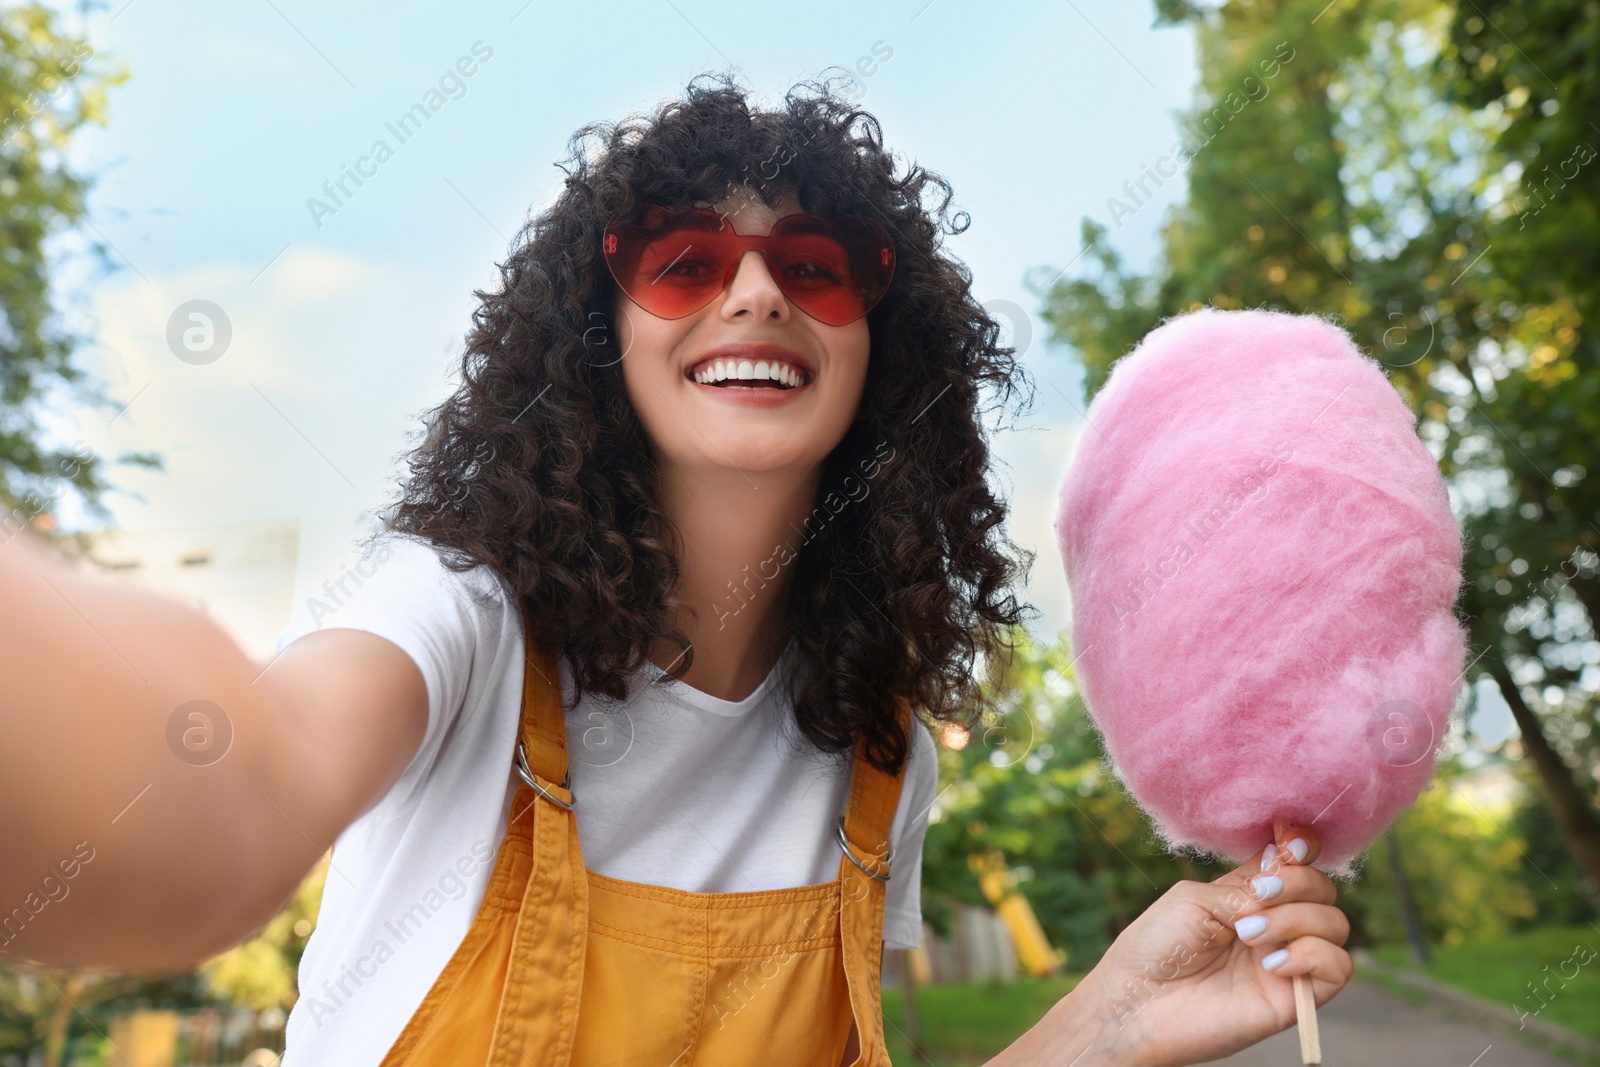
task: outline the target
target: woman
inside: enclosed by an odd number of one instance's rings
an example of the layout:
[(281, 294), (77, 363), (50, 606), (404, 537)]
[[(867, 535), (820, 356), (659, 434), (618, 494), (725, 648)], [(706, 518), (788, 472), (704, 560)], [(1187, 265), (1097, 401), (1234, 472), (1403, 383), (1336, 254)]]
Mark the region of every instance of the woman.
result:
[[(790, 92), (781, 111), (752, 112), (739, 88), (698, 83), (648, 120), (587, 127), (575, 137), (564, 193), (525, 229), (468, 334), (460, 388), (436, 411), (389, 524), (331, 605), (290, 627), (268, 669), (256, 668), (206, 619), (174, 603), (67, 571), (21, 544), (0, 555), (2, 663), (13, 705), (0, 758), (7, 854), (0, 900), (19, 899), (79, 841), (93, 850), (75, 869), (71, 901), (28, 914), (6, 950), (55, 963), (177, 968), (242, 939), (272, 914), (336, 837), (320, 920), (303, 962), (286, 1063), (885, 1063), (879, 996), (882, 948), (917, 944), (920, 847), (936, 785), (929, 722), (972, 724), (979, 713), (974, 658), (999, 654), (1024, 611), (1009, 592), (1022, 567), (990, 489), (982, 401), (1011, 401), (1022, 374), (939, 237), (951, 190), (920, 167), (899, 176), (873, 120), (828, 93)], [(1174, 1064), (1212, 1060), (1293, 1024), (1290, 975), (1310, 974), (1319, 1003), (1339, 991), (1352, 970), (1331, 882), (1314, 868), (1316, 833), (1299, 826), (1217, 883), (1179, 883), (1127, 930), (1088, 977), (993, 1063)]]

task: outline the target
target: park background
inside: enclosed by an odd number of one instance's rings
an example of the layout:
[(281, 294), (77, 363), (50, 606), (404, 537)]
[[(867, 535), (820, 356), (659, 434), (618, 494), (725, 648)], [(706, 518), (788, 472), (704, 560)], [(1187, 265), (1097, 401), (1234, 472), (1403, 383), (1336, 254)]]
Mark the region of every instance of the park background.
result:
[[(112, 4), (0, 5), (0, 198), (8, 222), (0, 285), (8, 322), (0, 341), (0, 505), (105, 566), (213, 603), (252, 653), (346, 566), (389, 495), (421, 413), (444, 395), (474, 301), (521, 224), (559, 189), (568, 136), (584, 123), (652, 109), (703, 71), (730, 71), (771, 104), (796, 82), (826, 75), (881, 122), (891, 148), (949, 179), (971, 226), (948, 245), (972, 269), (974, 294), (1003, 320), (1037, 387), (1030, 413), (994, 431), (1015, 539), (1038, 553), (1026, 596), (1040, 611), (1020, 663), (994, 681), (990, 728), (940, 746), (942, 788), (924, 845), (924, 907), (931, 942), (947, 947), (999, 898), (1021, 894), (1055, 955), (1044, 978), (1008, 958), (974, 981), (971, 945), (936, 967), (892, 959), (885, 1011), (896, 1060), (978, 1064), (1036, 1018), (1167, 885), (1224, 870), (1166, 855), (1110, 769), (1072, 681), (1068, 597), (1049, 527), (1056, 487), (1109, 365), (1165, 317), (1197, 306), (1270, 307), (1333, 317), (1386, 369), (1443, 470), (1467, 537), (1468, 683), (1433, 786), (1373, 849), (1360, 884), (1342, 894), (1363, 975), (1418, 1012), (1461, 1010), (1581, 1061), (1600, 1038), (1600, 966), (1573, 964), (1600, 947), (1600, 492), (1593, 474), (1600, 412), (1600, 5), (1547, 0), (964, 3), (959, 0), (811, 4), (803, 16), (697, 0), (560, 5), (541, 0), (443, 5), (119, 0)], [(117, 1064), (112, 1033), (151, 1008), (222, 1020), (198, 1063), (238, 1062), (244, 1046), (273, 1045), (321, 888), (316, 875), (259, 937), (188, 975), (160, 981), (7, 962), (0, 969), (0, 1065)], [(337, 202), (324, 190), (465, 55), (478, 60), (374, 175)], [(179, 359), (168, 335), (177, 309), (201, 299), (218, 309), (228, 340), (210, 360)], [(927, 981), (908, 1008), (900, 990), (920, 975)]]

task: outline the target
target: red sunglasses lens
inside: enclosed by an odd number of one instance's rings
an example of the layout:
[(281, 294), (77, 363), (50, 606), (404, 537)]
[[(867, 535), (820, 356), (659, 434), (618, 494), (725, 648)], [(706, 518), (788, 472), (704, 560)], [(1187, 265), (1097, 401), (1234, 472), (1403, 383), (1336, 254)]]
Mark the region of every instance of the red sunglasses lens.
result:
[(711, 212), (670, 212), (650, 207), (636, 223), (617, 223), (608, 228), (605, 243), (606, 264), (621, 288), (642, 308), (662, 318), (680, 318), (708, 304), (721, 289), (730, 256), (723, 237), (724, 221)]
[(787, 298), (811, 316), (830, 325), (844, 325), (862, 317), (883, 298), (893, 274), (894, 252), (886, 231), (878, 223), (857, 215), (827, 220), (805, 215), (784, 216), (767, 236), (738, 235), (724, 217), (703, 209), (673, 212), (651, 204), (637, 221), (613, 223), (606, 231), (604, 248), (607, 265), (619, 286), (636, 304), (660, 318), (680, 318), (707, 306), (728, 285), (744, 252), (751, 247), (763, 252), (768, 269)]

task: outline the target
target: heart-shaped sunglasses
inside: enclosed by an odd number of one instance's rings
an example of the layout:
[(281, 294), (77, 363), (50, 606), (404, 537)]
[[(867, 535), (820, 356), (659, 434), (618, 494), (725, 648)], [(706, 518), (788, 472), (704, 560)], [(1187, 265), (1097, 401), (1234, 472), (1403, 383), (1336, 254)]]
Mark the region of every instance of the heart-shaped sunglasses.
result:
[(863, 317), (883, 298), (893, 275), (895, 254), (892, 242), (884, 226), (864, 216), (848, 215), (827, 219), (795, 213), (778, 219), (769, 235), (737, 234), (725, 216), (703, 208), (675, 211), (648, 204), (635, 219), (611, 222), (604, 235), (606, 265), (619, 286), (639, 307), (663, 319), (681, 318), (707, 307), (731, 282), (746, 250), (761, 253), (769, 272), (787, 298), (808, 315), (828, 325), (841, 326)]

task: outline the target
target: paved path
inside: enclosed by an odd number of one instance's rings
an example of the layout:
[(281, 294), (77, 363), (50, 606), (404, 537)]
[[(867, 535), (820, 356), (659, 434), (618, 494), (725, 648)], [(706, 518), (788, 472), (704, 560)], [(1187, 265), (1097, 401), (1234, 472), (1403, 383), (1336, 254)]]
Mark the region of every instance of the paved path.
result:
[[(1318, 1016), (1324, 1067), (1557, 1067), (1571, 1067), (1572, 1061), (1560, 1059), (1511, 1035), (1465, 1023), (1435, 1008), (1408, 1003), (1380, 986), (1357, 980), (1350, 983), (1334, 1000), (1319, 1009)], [(1234, 1067), (1301, 1067), (1298, 1031), (1293, 1027), (1243, 1052), (1216, 1062)]]

